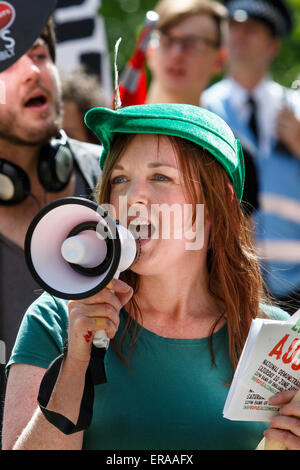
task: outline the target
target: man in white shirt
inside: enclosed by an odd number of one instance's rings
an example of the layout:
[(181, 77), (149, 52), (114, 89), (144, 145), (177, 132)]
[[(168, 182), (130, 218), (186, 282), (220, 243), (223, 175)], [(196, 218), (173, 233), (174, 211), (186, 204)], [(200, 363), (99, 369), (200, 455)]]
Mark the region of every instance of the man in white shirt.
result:
[(259, 177), (259, 197), (260, 209), (257, 214), (257, 246), (266, 282), (271, 294), (285, 303), (284, 307), (292, 312), (300, 307), (300, 148), (300, 94), (294, 90), (284, 88), (270, 78), (270, 69), (273, 61), (280, 51), (282, 38), (292, 31), (292, 19), (291, 14), (282, 0), (228, 0), (227, 4), (230, 18), (228, 76), (205, 92), (201, 99), (204, 105), (224, 118), (233, 129), (242, 142), (252, 150)]

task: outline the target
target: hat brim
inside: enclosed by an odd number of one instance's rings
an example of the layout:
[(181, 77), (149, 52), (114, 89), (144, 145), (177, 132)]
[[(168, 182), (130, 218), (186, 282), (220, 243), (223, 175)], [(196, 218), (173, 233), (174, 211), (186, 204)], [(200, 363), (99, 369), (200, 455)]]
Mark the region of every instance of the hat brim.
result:
[(111, 144), (116, 134), (121, 133), (146, 134), (157, 134), (175, 136), (191, 141), (209, 151), (220, 163), (224, 167), (232, 181), (239, 202), (241, 202), (243, 192), (245, 172), (243, 154), (241, 145), (225, 122), (215, 114), (196, 106), (169, 104), (158, 105), (146, 105), (132, 106), (115, 111), (107, 108), (94, 108), (88, 111), (85, 117), (85, 123), (95, 134), (103, 146), (99, 164), (102, 170), (110, 148)]

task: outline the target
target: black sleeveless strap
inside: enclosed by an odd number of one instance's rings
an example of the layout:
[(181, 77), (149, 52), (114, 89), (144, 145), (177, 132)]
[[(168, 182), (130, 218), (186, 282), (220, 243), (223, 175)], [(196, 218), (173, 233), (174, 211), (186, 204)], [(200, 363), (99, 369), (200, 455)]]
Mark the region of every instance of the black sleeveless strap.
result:
[(67, 346), (64, 347), (64, 352), (50, 364), (41, 382), (38, 397), (38, 403), (41, 410), (46, 419), (52, 424), (65, 434), (69, 435), (87, 429), (91, 423), (93, 414), (94, 390), (94, 385), (102, 384), (107, 382), (104, 364), (104, 360), (106, 348), (97, 348), (92, 344), (91, 358), (85, 376), (85, 384), (77, 423), (75, 424), (61, 414), (50, 410), (46, 408), (57, 380), (62, 362), (67, 351)]

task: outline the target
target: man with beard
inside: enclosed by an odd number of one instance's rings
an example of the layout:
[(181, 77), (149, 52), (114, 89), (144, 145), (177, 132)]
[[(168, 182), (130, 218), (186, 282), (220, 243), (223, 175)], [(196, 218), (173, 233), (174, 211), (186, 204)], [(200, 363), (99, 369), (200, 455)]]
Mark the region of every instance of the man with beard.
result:
[[(1, 369), (0, 386), (1, 401), (0, 410), (0, 419), (4, 392), (4, 367), (9, 358), (18, 330), (21, 319), (26, 309), (41, 292), (26, 266), (23, 249), (26, 232), (31, 221), (38, 211), (46, 204), (56, 199), (75, 195), (89, 198), (99, 177), (99, 163), (98, 163), (101, 147), (68, 139), (61, 129), (62, 113), (60, 81), (55, 63), (55, 40), (53, 19), (50, 19), (42, 34), (34, 43), (30, 50), (9, 68), (0, 74), (0, 79), (5, 91), (5, 104), (0, 104), (0, 290), (0, 364)], [(55, 226), (48, 229), (55, 231)]]

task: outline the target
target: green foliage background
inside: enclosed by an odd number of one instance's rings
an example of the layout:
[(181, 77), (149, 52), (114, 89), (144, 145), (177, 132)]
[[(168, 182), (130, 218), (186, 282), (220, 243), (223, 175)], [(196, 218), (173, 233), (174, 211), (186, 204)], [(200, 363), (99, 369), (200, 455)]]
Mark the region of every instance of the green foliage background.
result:
[[(113, 65), (113, 58), (114, 44), (119, 37), (123, 37), (119, 48), (118, 63), (119, 72), (123, 72), (122, 71), (133, 50), (137, 35), (144, 22), (145, 15), (147, 11), (155, 8), (158, 0), (102, 0), (102, 4), (100, 12), (105, 20), (108, 45), (111, 61)], [(286, 0), (293, 13), (295, 26), (291, 36), (284, 40), (281, 52), (273, 65), (272, 75), (274, 79), (283, 85), (290, 87), (294, 81), (300, 76), (300, 0)]]

